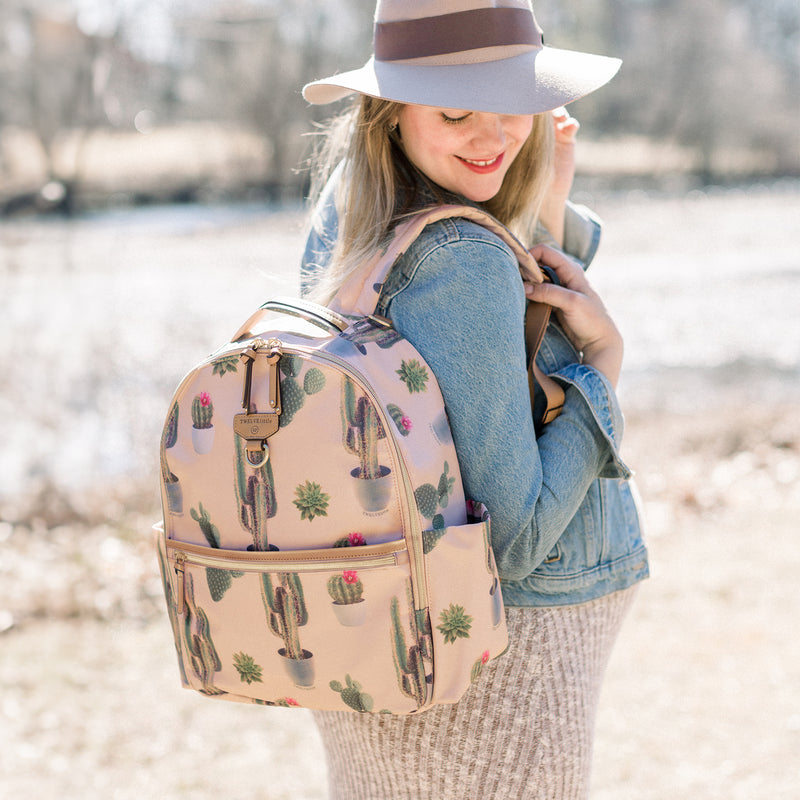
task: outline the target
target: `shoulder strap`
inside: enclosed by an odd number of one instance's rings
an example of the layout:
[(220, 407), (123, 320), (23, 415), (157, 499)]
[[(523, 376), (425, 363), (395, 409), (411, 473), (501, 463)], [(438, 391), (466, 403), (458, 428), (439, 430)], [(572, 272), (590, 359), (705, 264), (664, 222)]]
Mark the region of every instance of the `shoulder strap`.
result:
[(517, 257), (523, 277), (530, 282), (539, 283), (543, 281), (543, 274), (526, 248), (505, 226), (488, 213), (471, 206), (453, 205), (435, 206), (417, 213), (396, 227), (393, 237), (385, 249), (379, 252), (342, 286), (328, 306), (339, 313), (363, 315), (373, 314), (377, 305), (382, 285), (393, 265), (429, 224), (442, 219), (454, 217), (466, 218), (484, 226), (506, 242)]
[[(523, 244), (501, 223), (489, 214), (472, 206), (452, 205), (440, 205), (421, 211), (396, 227), (392, 240), (384, 250), (378, 253), (342, 286), (328, 306), (339, 313), (369, 316), (375, 312), (382, 286), (392, 266), (430, 223), (446, 218), (463, 217), (482, 225), (500, 237), (512, 250), (517, 258), (523, 279), (536, 284), (548, 279)], [(537, 432), (545, 424), (559, 415), (564, 402), (564, 392), (560, 385), (542, 373), (536, 365), (535, 359), (550, 318), (551, 307), (544, 304), (528, 302), (525, 323), (530, 395)]]

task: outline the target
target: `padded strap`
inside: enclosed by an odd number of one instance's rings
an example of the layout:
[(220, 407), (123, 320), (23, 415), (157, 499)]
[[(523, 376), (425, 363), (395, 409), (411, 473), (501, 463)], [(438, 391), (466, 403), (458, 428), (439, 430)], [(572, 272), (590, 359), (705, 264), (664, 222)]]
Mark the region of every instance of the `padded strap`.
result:
[[(428, 225), (442, 219), (454, 217), (466, 218), (491, 230), (511, 248), (517, 258), (523, 281), (539, 283), (550, 279), (540, 268), (527, 249), (505, 226), (489, 214), (472, 206), (452, 205), (440, 205), (415, 214), (395, 228), (393, 238), (384, 250), (379, 252), (341, 287), (328, 306), (337, 313), (364, 316), (374, 314), (383, 284), (391, 268)], [(564, 401), (564, 390), (554, 381), (542, 373), (536, 365), (535, 359), (549, 321), (551, 306), (528, 301), (526, 313), (526, 344), (531, 402), (537, 430), (560, 414)]]
[(415, 214), (395, 228), (394, 235), (386, 249), (375, 254), (373, 258), (345, 282), (329, 304), (330, 308), (340, 313), (367, 316), (375, 312), (382, 286), (391, 268), (428, 225), (442, 219), (454, 217), (467, 218), (489, 229), (508, 244), (518, 259), (523, 279), (533, 283), (541, 283), (544, 277), (536, 262), (521, 242), (504, 226), (488, 213), (471, 206), (451, 205), (439, 205)]

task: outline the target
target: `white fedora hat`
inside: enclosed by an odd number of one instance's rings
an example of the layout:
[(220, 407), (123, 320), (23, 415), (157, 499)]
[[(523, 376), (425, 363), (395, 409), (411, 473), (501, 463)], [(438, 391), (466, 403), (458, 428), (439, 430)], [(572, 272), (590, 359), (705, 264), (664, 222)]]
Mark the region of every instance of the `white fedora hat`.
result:
[(304, 98), (311, 104), (327, 104), (357, 92), (403, 103), (510, 114), (528, 114), (549, 111), (584, 96), (608, 82), (620, 68), (620, 59), (544, 46), (542, 32), (535, 20), (530, 0), (377, 0), (374, 30), (374, 54), (363, 67), (309, 83), (303, 89)]

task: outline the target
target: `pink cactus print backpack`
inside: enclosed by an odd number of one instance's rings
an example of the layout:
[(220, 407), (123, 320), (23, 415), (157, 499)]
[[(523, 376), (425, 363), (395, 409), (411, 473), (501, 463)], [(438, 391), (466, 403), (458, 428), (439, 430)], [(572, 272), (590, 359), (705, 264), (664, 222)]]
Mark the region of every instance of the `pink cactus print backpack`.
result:
[(174, 394), (161, 440), (163, 522), (155, 526), (160, 569), (183, 685), (210, 697), (265, 705), (405, 714), (458, 700), (487, 663), (507, 648), (507, 634), (499, 581), (490, 544), (490, 517), (480, 504), (466, 500), (442, 398), (434, 376), (416, 350), (383, 319), (373, 316), (380, 286), (394, 261), (430, 221), (447, 216), (468, 216), (493, 229), (511, 243), (532, 280), (543, 279), (526, 250), (497, 222), (473, 208), (437, 207), (400, 226), (388, 250), (376, 256), (325, 308), (303, 301), (274, 300), (260, 307), (228, 343), (188, 373)]

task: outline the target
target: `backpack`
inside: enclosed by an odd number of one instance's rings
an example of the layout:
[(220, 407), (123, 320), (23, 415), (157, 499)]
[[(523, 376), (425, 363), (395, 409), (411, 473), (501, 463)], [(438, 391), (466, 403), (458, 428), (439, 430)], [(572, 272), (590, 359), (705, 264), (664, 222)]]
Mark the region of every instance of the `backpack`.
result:
[(275, 299), (264, 304), (225, 345), (191, 370), (174, 393), (161, 438), (162, 522), (155, 526), (159, 564), (183, 686), (210, 697), (275, 706), (406, 714), (457, 701), (488, 662), (506, 650), (507, 634), (499, 580), (490, 541), (490, 519), (484, 506), (466, 499), (444, 404), (434, 375), (417, 351), (384, 319), (373, 315), (381, 285), (391, 266), (428, 223), (447, 216), (466, 216), (492, 229), (510, 243), (531, 280), (543, 279), (526, 250), (494, 219), (471, 207), (441, 206), (412, 217), (396, 229), (392, 242), (345, 285), (328, 308), (301, 300)]

